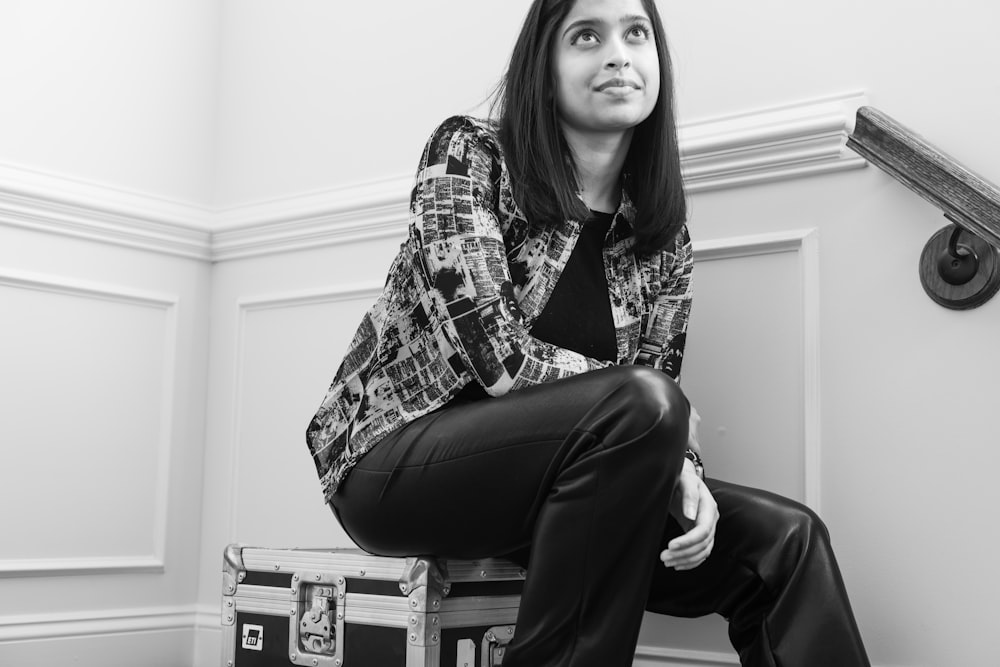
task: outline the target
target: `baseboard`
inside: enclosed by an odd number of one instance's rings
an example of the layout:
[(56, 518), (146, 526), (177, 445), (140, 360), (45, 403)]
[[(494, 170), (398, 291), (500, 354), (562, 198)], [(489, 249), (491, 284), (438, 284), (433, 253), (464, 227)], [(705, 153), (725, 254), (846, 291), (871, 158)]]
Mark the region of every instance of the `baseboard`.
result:
[[(740, 664), (734, 652), (730, 654), (715, 652), (647, 646), (639, 645), (637, 649), (633, 667), (727, 667)], [(210, 655), (214, 654), (221, 630), (221, 616), (216, 608), (200, 605), (197, 610), (197, 622), (196, 629), (199, 636), (199, 642), (205, 642), (211, 646)]]
[[(169, 200), (11, 165), (0, 164), (0, 224), (208, 261), (219, 261), (405, 235), (412, 174), (393, 175), (385, 179), (220, 209)], [(689, 192), (730, 188), (861, 167), (867, 162), (845, 147), (858, 108), (866, 103), (863, 93), (851, 93), (683, 124), (679, 129), (684, 179)]]
[(740, 664), (736, 654), (683, 649), (647, 646), (639, 645), (637, 649), (633, 667), (727, 667)]
[(153, 608), (144, 608), (11, 616), (0, 617), (0, 643), (10, 642), (43, 641), (58, 639), (88, 637), (98, 635), (120, 635), (171, 630), (192, 631), (200, 622), (206, 622), (194, 605)]

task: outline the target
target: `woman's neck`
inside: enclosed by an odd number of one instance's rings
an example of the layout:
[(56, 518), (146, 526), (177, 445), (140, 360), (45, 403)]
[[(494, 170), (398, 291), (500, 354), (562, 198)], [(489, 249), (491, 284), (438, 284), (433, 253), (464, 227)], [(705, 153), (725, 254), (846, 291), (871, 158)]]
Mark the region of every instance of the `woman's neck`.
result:
[(622, 170), (632, 137), (632, 128), (621, 132), (600, 134), (582, 133), (564, 124), (563, 133), (572, 153), (576, 169), (575, 173), (581, 197), (589, 209), (597, 211), (614, 212), (619, 204), (621, 192), (620, 179)]

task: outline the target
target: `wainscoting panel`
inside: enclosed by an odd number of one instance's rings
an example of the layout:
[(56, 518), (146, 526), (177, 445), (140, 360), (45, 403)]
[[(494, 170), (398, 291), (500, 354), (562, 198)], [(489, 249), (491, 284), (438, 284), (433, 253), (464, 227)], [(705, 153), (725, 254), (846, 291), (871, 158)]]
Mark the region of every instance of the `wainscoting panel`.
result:
[[(682, 373), (682, 385), (702, 417), (700, 433), (708, 475), (737, 483), (764, 488), (798, 500), (818, 509), (820, 497), (819, 480), (820, 429), (819, 414), (818, 241), (814, 230), (790, 230), (785, 232), (712, 240), (695, 244), (695, 298)], [(717, 617), (687, 621), (648, 613), (644, 619), (636, 665), (722, 665), (739, 664), (728, 645), (725, 624)]]
[[(304, 439), (306, 426), (323, 397), (309, 393), (319, 375), (329, 384), (363, 314), (379, 293), (382, 283), (375, 283), (248, 298), (240, 301), (237, 333), (236, 410), (233, 421), (230, 540), (262, 545), (309, 546), (353, 546), (322, 500), (319, 484)], [(280, 500), (281, 514), (274, 516), (276, 493)], [(260, 491), (273, 488), (274, 494)]]
[(177, 297), (47, 275), (36, 275), (0, 269), (0, 312), (4, 313), (0, 336), (0, 369), (19, 381), (0, 383), (6, 435), (0, 468), (0, 505), (9, 509), (0, 516), (4, 545), (0, 555), (0, 577), (158, 571), (163, 570), (175, 363)]
[(792, 230), (784, 232), (715, 240), (695, 245), (695, 298), (682, 377), (682, 383), (702, 417), (700, 437), (705, 449), (709, 474), (727, 480), (768, 489), (806, 503), (818, 511), (820, 500), (819, 306), (818, 233), (812, 230)]

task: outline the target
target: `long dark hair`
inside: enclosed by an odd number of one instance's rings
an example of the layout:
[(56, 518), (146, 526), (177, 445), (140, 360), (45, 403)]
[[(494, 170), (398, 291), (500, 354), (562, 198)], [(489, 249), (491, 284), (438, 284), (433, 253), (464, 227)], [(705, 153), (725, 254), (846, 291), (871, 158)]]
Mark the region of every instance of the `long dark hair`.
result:
[[(535, 0), (529, 10), (511, 56), (507, 71), (494, 94), (491, 110), (500, 123), (500, 136), (516, 199), (529, 221), (563, 219), (585, 220), (589, 214), (586, 206), (577, 196), (578, 189), (571, 155), (562, 132), (555, 103), (552, 48), (557, 30), (577, 0)], [(636, 208), (634, 251), (641, 255), (652, 254), (668, 246), (687, 218), (674, 114), (673, 77), (662, 21), (653, 0), (641, 0), (652, 24), (659, 59), (660, 79), (659, 96), (650, 116), (635, 128), (622, 173), (623, 187)]]

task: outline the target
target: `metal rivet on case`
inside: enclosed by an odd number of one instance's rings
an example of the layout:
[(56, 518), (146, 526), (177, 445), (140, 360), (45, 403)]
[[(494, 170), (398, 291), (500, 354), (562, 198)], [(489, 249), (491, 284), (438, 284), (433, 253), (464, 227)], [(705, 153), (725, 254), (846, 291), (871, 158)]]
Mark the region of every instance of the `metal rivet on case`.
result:
[(512, 627), (508, 627), (507, 629), (507, 633), (511, 636), (514, 632), (514, 628)]
[(320, 574), (316, 574), (315, 576), (315, 580), (318, 581), (322, 580), (321, 579), (321, 575)]
[(526, 576), (526, 570), (522, 569), (521, 568), (518, 572), (518, 573), (521, 578), (525, 578)]
[(437, 633), (433, 633), (431, 637), (431, 641), (435, 643), (438, 639), (438, 637)]
[(435, 616), (432, 619), (432, 624), (434, 625), (438, 625), (439, 623), (439, 618)]
[(234, 586), (233, 584), (229, 584), (227, 587), (227, 588), (230, 592), (234, 590)]
[(233, 662), (232, 660), (228, 660), (227, 663), (227, 667), (233, 667)]
[(232, 622), (233, 621), (233, 617), (230, 613), (230, 615), (227, 615), (227, 620), (228, 622)]
[(245, 572), (241, 572), (238, 577), (238, 581), (241, 582), (245, 580), (246, 574)]
[(294, 580), (292, 581), (297, 581), (299, 580), (299, 576), (298, 574), (294, 574), (292, 579)]
[(418, 604), (417, 600), (413, 599), (411, 599), (410, 602), (410, 606), (415, 608)]
[(416, 641), (417, 637), (415, 633), (411, 633), (409, 636), (410, 640), (412, 641)]
[(290, 610), (290, 616), (294, 616), (296, 613), (294, 609)]
[(343, 619), (344, 617), (344, 616), (343, 612), (338, 612), (337, 617), (339, 619)]
[(342, 664), (342, 660), (340, 658), (336, 658), (334, 662), (335, 666), (338, 667)]
[(365, 576), (366, 574), (366, 570), (364, 569), (360, 569), (360, 576)]
[(484, 570), (480, 572), (480, 576), (483, 578), (486, 578), (487, 574), (488, 573)]
[(412, 625), (416, 625), (417, 623), (417, 619), (415, 616), (411, 616), (409, 619), (410, 624)]
[(312, 661), (313, 666), (314, 665), (318, 665), (318, 659), (314, 658)]
[(273, 567), (276, 571), (280, 569), (280, 564), (275, 564)]
[(297, 654), (293, 653), (291, 655), (290, 653), (290, 658), (293, 662), (294, 661), (298, 658)]

